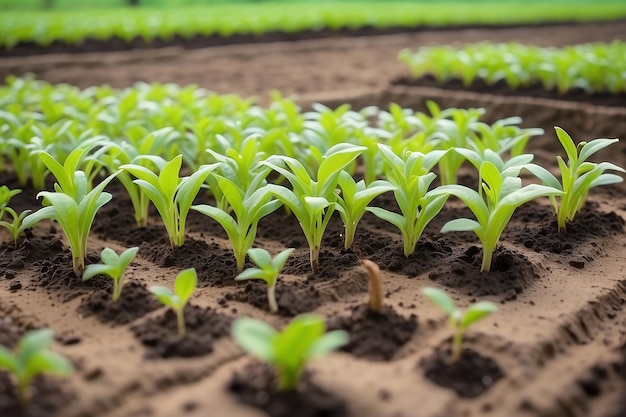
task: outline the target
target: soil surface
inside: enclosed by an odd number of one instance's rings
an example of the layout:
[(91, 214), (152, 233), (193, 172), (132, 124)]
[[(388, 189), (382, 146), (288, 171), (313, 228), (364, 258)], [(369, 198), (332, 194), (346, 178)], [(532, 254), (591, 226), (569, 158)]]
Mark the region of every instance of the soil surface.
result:
[[(353, 251), (342, 251), (340, 221), (334, 218), (325, 236), (318, 275), (309, 272), (307, 247), (296, 220), (279, 210), (261, 221), (256, 243), (275, 253), (287, 247), (295, 247), (277, 288), (280, 315), (269, 315), (263, 298), (264, 288), (257, 283), (232, 281), (237, 274), (231, 250), (220, 228), (205, 219), (190, 219), (185, 247), (172, 251), (161, 223), (155, 216), (146, 229), (134, 229), (129, 200), (114, 183), (110, 185), (114, 198), (98, 215), (88, 247), (88, 263), (97, 262), (105, 245), (119, 251), (135, 244), (141, 249), (125, 275), (129, 300), (153, 284), (170, 287), (181, 268), (196, 267), (201, 281), (187, 311), (188, 336), (178, 337), (173, 313), (150, 307), (120, 323), (99, 314), (112, 288), (106, 278), (97, 277), (85, 283), (74, 276), (66, 240), (53, 223), (40, 224), (16, 250), (4, 230), (0, 236), (0, 343), (11, 347), (26, 330), (49, 326), (57, 333), (54, 349), (70, 359), (77, 371), (63, 383), (51, 376), (36, 382), (31, 408), (20, 412), (6, 374), (0, 373), (0, 414), (67, 417), (262, 416), (267, 409), (270, 415), (378, 416), (572, 416), (615, 417), (625, 415), (626, 381), (626, 233), (626, 185), (620, 184), (592, 191), (589, 203), (564, 234), (558, 234), (547, 200), (530, 204), (517, 211), (504, 233), (490, 274), (479, 274), (480, 244), (471, 233), (438, 233), (445, 221), (468, 213), (453, 199), (426, 230), (414, 255), (404, 259), (399, 231), (368, 213), (361, 222)], [(262, 95), (275, 88), (286, 95), (299, 94), (303, 107), (317, 99), (329, 105), (347, 101), (356, 108), (393, 102), (423, 110), (425, 99), (436, 99), (441, 107), (484, 106), (492, 119), (521, 115), (526, 125), (544, 127), (546, 134), (528, 143), (538, 163), (556, 166), (555, 155), (563, 153), (550, 126), (561, 125), (578, 141), (604, 136), (626, 138), (626, 109), (560, 101), (429, 88), (389, 86), (391, 80), (409, 72), (396, 60), (398, 49), (432, 44), (482, 41), (520, 41), (541, 45), (560, 45), (590, 41), (626, 39), (625, 22), (530, 28), (444, 30), (387, 36), (220, 47), (187, 51), (179, 48), (123, 52), (2, 58), (0, 75), (32, 73), (50, 82), (67, 82), (83, 87), (104, 82), (122, 88), (138, 81), (193, 83), (223, 93)], [(355, 341), (368, 340), (311, 363), (297, 393), (275, 395), (275, 376), (241, 351), (228, 336), (229, 321), (238, 316), (251, 316), (280, 327), (302, 310), (327, 317), (330, 327), (350, 330)], [(499, 311), (466, 331), (462, 375), (473, 375), (483, 368), (492, 372), (457, 395), (457, 386), (443, 387), (431, 375), (457, 377), (442, 370), (451, 335), (445, 315), (419, 292), (423, 286), (442, 286), (462, 308), (481, 298), (499, 303)], [(371, 259), (381, 266), (387, 306), (379, 318), (364, 308), (368, 280), (359, 260)], [(622, 142), (599, 156), (626, 167), (626, 145)], [(11, 200), (19, 209), (39, 207), (31, 189)], [(396, 342), (365, 353), (370, 333)], [(16, 184), (11, 174), (2, 174), (0, 184)], [(390, 198), (382, 196), (376, 203), (391, 209)], [(477, 180), (469, 168), (463, 181)]]

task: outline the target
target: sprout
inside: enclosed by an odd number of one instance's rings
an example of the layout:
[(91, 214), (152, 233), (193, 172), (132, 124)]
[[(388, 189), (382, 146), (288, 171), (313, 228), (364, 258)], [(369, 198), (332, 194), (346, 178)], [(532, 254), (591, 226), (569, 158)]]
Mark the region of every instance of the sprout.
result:
[(14, 354), (1, 345), (0, 347), (0, 367), (9, 371), (17, 381), (18, 394), (20, 402), (24, 405), (28, 403), (30, 397), (28, 390), (31, 382), (34, 377), (46, 373), (53, 374), (59, 376), (69, 376), (73, 371), (71, 364), (64, 358), (58, 354), (47, 349), (52, 342), (55, 335), (51, 329), (39, 329), (27, 333), (22, 337)]
[(102, 264), (91, 264), (86, 267), (82, 279), (86, 281), (99, 274), (105, 274), (112, 278), (113, 282), (113, 293), (112, 297), (113, 301), (117, 301), (120, 297), (123, 285), (123, 275), (126, 269), (135, 256), (138, 250), (138, 247), (134, 247), (126, 250), (119, 256), (111, 248), (104, 248), (101, 255)]
[(184, 309), (189, 299), (195, 290), (197, 285), (197, 275), (194, 268), (190, 268), (182, 271), (176, 277), (173, 294), (168, 288), (160, 286), (153, 286), (149, 289), (162, 304), (171, 308), (176, 314), (177, 318), (178, 334), (182, 337), (185, 333), (185, 328)]
[(285, 264), (289, 255), (293, 252), (293, 248), (286, 249), (272, 258), (267, 250), (259, 248), (252, 248), (247, 251), (249, 258), (260, 268), (248, 268), (238, 275), (235, 280), (261, 279), (267, 283), (267, 294), (270, 312), (275, 313), (278, 311), (278, 307), (275, 296), (275, 288), (278, 276)]
[(498, 309), (494, 303), (487, 301), (482, 301), (473, 304), (464, 312), (457, 308), (453, 300), (442, 290), (430, 287), (425, 287), (422, 291), (431, 301), (445, 312), (448, 316), (450, 325), (454, 334), (453, 338), (451, 360), (455, 363), (460, 357), (462, 349), (462, 340), (464, 332), (473, 324), (481, 320)]
[(623, 178), (618, 175), (604, 172), (610, 170), (625, 173), (625, 169), (608, 162), (594, 163), (587, 161), (590, 156), (614, 143), (618, 142), (618, 139), (595, 139), (589, 142), (581, 142), (576, 146), (570, 136), (561, 128), (555, 127), (559, 140), (566, 152), (568, 159), (567, 164), (560, 156), (556, 156), (561, 174), (561, 182), (558, 181), (554, 175), (544, 168), (535, 164), (529, 164), (525, 168), (535, 175), (546, 185), (558, 189), (563, 192), (558, 201), (554, 195), (550, 199), (557, 216), (558, 231), (565, 232), (566, 224), (572, 221), (579, 210), (584, 206), (589, 190), (594, 187), (622, 182)]
[(248, 318), (240, 318), (234, 321), (231, 330), (233, 339), (247, 352), (272, 365), (276, 368), (278, 375), (278, 388), (282, 391), (287, 391), (295, 389), (300, 378), (307, 361), (312, 358), (325, 355), (342, 346), (348, 342), (348, 334), (344, 331), (338, 330), (325, 333), (325, 325), (322, 319), (312, 315), (305, 315), (296, 316), (280, 333), (265, 322)]

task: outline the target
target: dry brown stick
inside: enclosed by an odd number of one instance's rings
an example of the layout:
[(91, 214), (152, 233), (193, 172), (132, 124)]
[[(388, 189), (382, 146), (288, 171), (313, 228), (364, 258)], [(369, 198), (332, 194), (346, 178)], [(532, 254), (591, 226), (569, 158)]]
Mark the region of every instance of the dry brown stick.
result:
[(362, 263), (367, 271), (369, 279), (369, 307), (371, 311), (379, 312), (382, 310), (384, 297), (383, 288), (380, 270), (376, 263), (369, 260), (363, 260)]

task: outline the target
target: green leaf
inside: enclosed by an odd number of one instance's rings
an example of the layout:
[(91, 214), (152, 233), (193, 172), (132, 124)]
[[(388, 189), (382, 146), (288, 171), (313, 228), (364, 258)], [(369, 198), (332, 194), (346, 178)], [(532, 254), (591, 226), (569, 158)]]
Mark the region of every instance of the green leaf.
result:
[(21, 363), (26, 363), (38, 352), (48, 347), (53, 342), (54, 334), (52, 329), (45, 328), (43, 329), (34, 330), (25, 334), (20, 341), (18, 345), (18, 358)]
[(470, 219), (463, 218), (459, 218), (447, 222), (442, 228), (440, 232), (442, 233), (453, 232), (463, 232), (470, 231), (474, 232), (482, 227), (477, 221)]
[(272, 258), (270, 254), (267, 250), (260, 248), (252, 248), (247, 251), (248, 255), (253, 262), (258, 266), (262, 268), (269, 267), (272, 261)]
[(287, 249), (282, 251), (274, 257), (271, 261), (271, 266), (274, 270), (279, 271), (283, 268), (287, 260), (290, 255), (295, 249), (293, 248), (289, 248)]
[(570, 136), (562, 128), (555, 126), (555, 130), (558, 138), (565, 151), (570, 162), (575, 163), (573, 162), (578, 161), (578, 154), (576, 146)]
[(59, 376), (68, 376), (73, 372), (73, 368), (69, 361), (55, 352), (49, 351), (39, 351), (28, 364), (26, 371), (26, 375), (34, 375), (43, 373), (47, 373)]
[(455, 315), (458, 310), (454, 302), (448, 295), (446, 292), (440, 289), (432, 287), (426, 287), (422, 289), (422, 293), (427, 296), (430, 300), (450, 316)]
[(261, 279), (268, 283), (268, 271), (263, 270), (258, 268), (247, 268), (238, 275), (234, 280), (238, 281), (253, 279)]
[(497, 306), (493, 303), (488, 301), (482, 301), (473, 304), (467, 309), (463, 315), (462, 319), (460, 324), (461, 330), (464, 330), (472, 324), (484, 318), (497, 310)]
[(156, 297), (163, 305), (173, 307), (173, 293), (167, 288), (160, 286), (151, 286), (149, 289), (150, 292), (156, 296)]
[(106, 246), (101, 253), (101, 259), (105, 264), (110, 265), (117, 265), (119, 262), (119, 258), (118, 256), (113, 249), (107, 247)]
[(345, 345), (349, 342), (349, 334), (345, 331), (337, 330), (326, 333), (314, 342), (309, 349), (307, 356), (314, 357), (323, 356)]
[(190, 268), (182, 271), (177, 275), (175, 282), (175, 294), (180, 298), (182, 305), (186, 304), (188, 300), (195, 290), (197, 285), (197, 276), (195, 268)]
[(97, 275), (102, 274), (112, 276), (116, 268), (110, 265), (100, 264), (90, 264), (92, 265), (87, 265), (84, 271), (82, 278), (83, 281), (87, 281)]
[(368, 207), (365, 209), (380, 218), (392, 224), (397, 227), (401, 231), (405, 229), (405, 218), (401, 215), (387, 210), (382, 208), (376, 207)]
[(582, 148), (579, 155), (579, 161), (586, 161), (590, 156), (614, 143), (618, 142), (620, 139), (603, 139), (595, 139), (585, 144)]
[(312, 213), (318, 213), (329, 206), (330, 204), (329, 202), (326, 198), (322, 197), (310, 197), (308, 196), (304, 198), (304, 200), (307, 205)]
[(274, 348), (274, 341), (278, 333), (273, 327), (261, 321), (248, 318), (238, 318), (233, 323), (231, 329), (232, 339), (247, 352), (261, 359), (272, 363), (276, 359), (276, 354)]

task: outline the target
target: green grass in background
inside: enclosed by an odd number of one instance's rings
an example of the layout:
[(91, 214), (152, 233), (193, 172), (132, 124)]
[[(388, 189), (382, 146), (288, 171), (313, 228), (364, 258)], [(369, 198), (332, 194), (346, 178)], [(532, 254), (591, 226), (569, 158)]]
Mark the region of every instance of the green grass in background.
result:
[[(21, 42), (35, 42), (44, 46), (58, 39), (71, 43), (80, 43), (86, 38), (104, 40), (115, 37), (127, 40), (139, 37), (148, 41), (158, 38), (169, 39), (176, 35), (190, 38), (197, 35), (259, 34), (272, 31), (295, 32), (304, 30), (339, 29), (343, 28), (356, 29), (365, 26), (373, 26), (378, 28), (393, 27), (439, 26), (469, 24), (501, 25), (505, 24), (622, 19), (626, 17), (626, 2), (589, 3), (575, 0), (567, 2), (526, 1), (522, 3), (489, 2), (485, 1), (452, 3), (445, 0), (426, 2), (413, 1), (373, 2), (356, 1), (340, 2), (257, 2), (244, 5), (238, 4), (181, 7), (174, 9), (153, 7), (127, 8), (104, 8), (99, 10), (29, 11), (3, 11), (0, 15), (0, 46), (9, 47)], [(151, 0), (171, 4), (180, 0)], [(113, 4), (114, 0), (101, 0), (103, 7), (105, 3)], [(77, 0), (56, 0), (69, 3)]]

